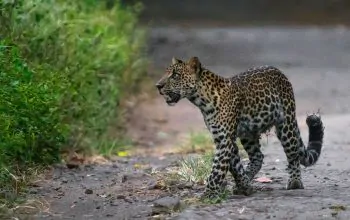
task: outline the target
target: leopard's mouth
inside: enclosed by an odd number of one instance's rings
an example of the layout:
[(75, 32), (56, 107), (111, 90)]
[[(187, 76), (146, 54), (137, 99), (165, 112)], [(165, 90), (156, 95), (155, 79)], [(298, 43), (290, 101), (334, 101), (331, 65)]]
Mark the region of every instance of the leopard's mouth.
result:
[(170, 92), (172, 93), (167, 94), (165, 98), (166, 99), (166, 103), (170, 106), (174, 106), (181, 98), (181, 95), (176, 93)]

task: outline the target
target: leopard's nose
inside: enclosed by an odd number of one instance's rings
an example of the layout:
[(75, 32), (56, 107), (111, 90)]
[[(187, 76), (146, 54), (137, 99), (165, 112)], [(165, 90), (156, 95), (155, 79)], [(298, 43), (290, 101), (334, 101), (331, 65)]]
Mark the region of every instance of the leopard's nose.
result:
[(161, 90), (164, 86), (164, 84), (157, 83), (155, 86), (156, 86), (161, 96), (162, 94), (163, 96), (163, 92)]
[(162, 89), (164, 86), (164, 84), (157, 83), (155, 86), (159, 89), (158, 90)]

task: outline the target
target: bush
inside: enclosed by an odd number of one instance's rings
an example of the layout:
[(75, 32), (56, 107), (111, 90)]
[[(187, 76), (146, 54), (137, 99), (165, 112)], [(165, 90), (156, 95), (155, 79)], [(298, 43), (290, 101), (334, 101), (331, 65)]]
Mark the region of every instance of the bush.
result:
[(53, 67), (55, 71), (66, 75), (70, 84), (66, 91), (64, 101), (60, 107), (65, 116), (65, 121), (69, 122), (69, 127), (73, 138), (71, 145), (95, 149), (100, 147), (102, 139), (106, 143), (106, 129), (123, 114), (120, 104), (123, 96), (134, 90), (140, 77), (145, 63), (142, 58), (143, 30), (137, 29), (137, 14), (140, 8), (138, 5), (131, 8), (124, 8), (119, 1), (115, 2), (112, 8), (106, 9), (103, 1), (83, 0), (72, 1), (56, 0), (22, 0), (15, 3), (7, 3), (6, 8), (10, 18), (2, 33), (14, 41), (19, 46), (26, 58), (32, 62), (41, 63), (46, 63)]
[(62, 92), (66, 85), (66, 81), (62, 76), (51, 71), (44, 66), (34, 69), (28, 65), (21, 57), (17, 48), (3, 41), (0, 44), (0, 81), (1, 85), (0, 90), (0, 163), (1, 167), (0, 174), (0, 188), (6, 191), (6, 185), (12, 182), (12, 177), (17, 176), (16, 171), (25, 169), (27, 165), (35, 163), (45, 164), (56, 162), (59, 158), (60, 146), (64, 143), (66, 132), (66, 127), (62, 120), (62, 115), (58, 108), (60, 104), (62, 96)]
[(62, 92), (65, 87), (65, 79), (59, 74), (49, 71), (44, 67), (38, 68), (34, 70), (29, 67), (21, 58), (16, 47), (1, 42), (0, 49), (0, 81), (1, 85), (0, 92), (0, 128), (1, 132), (0, 141), (0, 151), (3, 159), (8, 157), (8, 161), (33, 161), (43, 163), (51, 162), (57, 160), (59, 150), (58, 145), (64, 141), (64, 135), (65, 127), (61, 122), (62, 116), (58, 108), (62, 96)]
[[(1, 79), (0, 97), (2, 101), (0, 105), (0, 127), (1, 133), (0, 142), (0, 162), (7, 170), (16, 166), (16, 170), (30, 163), (42, 164), (51, 163), (58, 160), (62, 146), (75, 147), (86, 152), (95, 152), (102, 149), (106, 151), (106, 146), (121, 142), (120, 135), (108, 135), (108, 128), (115, 125), (122, 127), (123, 109), (121, 104), (136, 88), (143, 76), (145, 61), (142, 54), (144, 42), (144, 30), (137, 28), (137, 16), (140, 9), (139, 4), (132, 7), (123, 7), (119, 1), (115, 1), (112, 7), (109, 3), (107, 8), (104, 1), (94, 0), (78, 0), (74, 1), (56, 0), (1, 0), (0, 5), (0, 37), (7, 40), (1, 43), (0, 66)], [(5, 180), (0, 171), (0, 188)]]

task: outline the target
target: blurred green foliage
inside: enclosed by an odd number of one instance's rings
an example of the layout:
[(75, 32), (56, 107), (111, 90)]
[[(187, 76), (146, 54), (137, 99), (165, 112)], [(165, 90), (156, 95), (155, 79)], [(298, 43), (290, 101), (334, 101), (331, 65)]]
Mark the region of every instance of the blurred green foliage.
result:
[(64, 146), (87, 152), (95, 152), (105, 148), (110, 144), (114, 148), (119, 140), (117, 135), (110, 135), (109, 128), (115, 125), (122, 127), (123, 109), (120, 103), (127, 98), (143, 78), (146, 61), (143, 55), (145, 31), (137, 26), (137, 17), (142, 7), (138, 4), (131, 7), (123, 6), (118, 0), (113, 3), (97, 0), (77, 0), (73, 1), (59, 0), (0, 0), (0, 40), (0, 70), (0, 160), (1, 168), (0, 177), (1, 187), (6, 179), (3, 175), (10, 175), (10, 167), (25, 165), (31, 163), (51, 163), (59, 159), (60, 151)]

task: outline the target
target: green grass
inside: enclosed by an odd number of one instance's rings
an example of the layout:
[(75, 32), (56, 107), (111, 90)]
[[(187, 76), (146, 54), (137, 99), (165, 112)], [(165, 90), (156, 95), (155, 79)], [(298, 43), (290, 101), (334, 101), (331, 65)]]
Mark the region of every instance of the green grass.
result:
[[(209, 175), (211, 171), (212, 162), (214, 155), (215, 146), (209, 133), (210, 132), (192, 132), (187, 140), (179, 147), (179, 152), (186, 154), (190, 153), (195, 154), (186, 156), (181, 160), (179, 162), (179, 166), (177, 170), (177, 174), (180, 179), (184, 181), (202, 185), (204, 184), (206, 179)], [(236, 142), (237, 146), (238, 145), (241, 158), (247, 158), (246, 153), (238, 138)]]
[[(204, 153), (213, 151), (215, 148), (212, 137), (210, 133), (206, 131), (202, 131), (204, 132), (191, 132), (188, 136), (183, 143), (181, 143), (177, 150), (178, 153), (188, 154), (189, 153)], [(240, 156), (243, 158), (247, 157), (246, 153), (238, 137), (236, 143), (239, 148)]]
[[(178, 161), (174, 166), (168, 168), (166, 173), (159, 173), (155, 176), (160, 180), (158, 186), (160, 188), (170, 190), (180, 184), (180, 185), (188, 183), (191, 184), (204, 186), (206, 184), (206, 180), (210, 174), (215, 150), (215, 146), (212, 140), (210, 133), (206, 131), (201, 132), (191, 132), (187, 137), (180, 145), (177, 149), (175, 153), (183, 154), (183, 158)], [(186, 198), (185, 200), (187, 204), (197, 204), (201, 203), (210, 204), (215, 204), (227, 199), (231, 192), (225, 189), (218, 197), (211, 199), (201, 199), (196, 197)], [(242, 159), (247, 158), (247, 155), (239, 139), (236, 142), (239, 148), (239, 152)]]
[(178, 148), (178, 152), (181, 153), (187, 154), (188, 153), (203, 153), (214, 150), (215, 146), (209, 132), (191, 132), (185, 140)]
[(181, 180), (194, 183), (201, 185), (205, 185), (204, 184), (211, 171), (212, 161), (214, 154), (211, 152), (201, 155), (193, 156), (189, 156), (183, 159), (179, 162), (179, 168), (177, 172)]
[[(209, 176), (212, 168), (212, 163), (214, 155), (215, 147), (211, 136), (209, 132), (191, 132), (185, 142), (179, 148), (178, 152), (184, 154), (192, 154), (184, 156), (179, 162), (177, 166), (171, 172), (170, 178), (173, 180), (191, 183), (199, 185), (205, 185), (207, 177)], [(224, 192), (216, 198), (212, 199), (204, 199), (202, 202), (209, 204), (214, 204), (227, 199), (227, 196), (231, 193), (225, 189)], [(239, 139), (237, 139), (236, 144), (238, 145), (241, 158), (247, 158), (247, 155)], [(197, 203), (200, 201), (191, 201), (190, 199), (190, 203)]]

